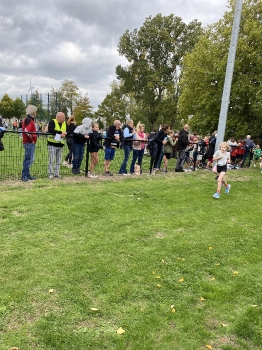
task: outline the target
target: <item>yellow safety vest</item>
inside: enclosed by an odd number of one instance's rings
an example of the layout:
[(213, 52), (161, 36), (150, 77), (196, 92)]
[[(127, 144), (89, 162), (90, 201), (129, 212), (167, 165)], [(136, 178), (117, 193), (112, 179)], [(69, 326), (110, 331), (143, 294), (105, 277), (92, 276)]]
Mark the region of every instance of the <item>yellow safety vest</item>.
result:
[[(61, 128), (57, 120), (55, 119), (53, 119), (54, 123), (55, 123), (55, 127), (54, 130), (64, 132), (66, 132), (66, 122), (63, 122), (61, 126)], [(62, 139), (64, 140), (59, 141), (55, 140), (55, 135), (48, 135), (47, 141), (54, 143), (58, 143), (65, 144), (65, 138)]]

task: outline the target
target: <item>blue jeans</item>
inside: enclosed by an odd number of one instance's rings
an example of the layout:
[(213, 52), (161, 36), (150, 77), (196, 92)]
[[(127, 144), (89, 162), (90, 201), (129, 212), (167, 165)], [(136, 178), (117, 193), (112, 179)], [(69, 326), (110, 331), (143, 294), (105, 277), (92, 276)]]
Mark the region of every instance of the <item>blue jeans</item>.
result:
[(30, 167), (33, 163), (34, 159), (35, 147), (36, 146), (35, 143), (25, 143), (27, 144), (23, 144), (25, 150), (23, 166), (22, 173), (22, 179), (28, 179), (31, 177), (30, 172)]
[(144, 153), (144, 149), (139, 150), (135, 150), (134, 148), (133, 153), (133, 157), (130, 167), (130, 172), (131, 174), (134, 173), (134, 167), (137, 159), (137, 163), (140, 167), (140, 173), (142, 173), (142, 161)]
[(73, 143), (73, 160), (72, 164), (73, 164), (72, 168), (72, 172), (79, 172), (80, 167), (84, 156), (84, 144), (81, 144)]
[(126, 168), (130, 153), (132, 151), (132, 147), (128, 145), (123, 145), (124, 155), (124, 160), (120, 168), (119, 173), (119, 174), (123, 174), (123, 173), (127, 174), (127, 170)]

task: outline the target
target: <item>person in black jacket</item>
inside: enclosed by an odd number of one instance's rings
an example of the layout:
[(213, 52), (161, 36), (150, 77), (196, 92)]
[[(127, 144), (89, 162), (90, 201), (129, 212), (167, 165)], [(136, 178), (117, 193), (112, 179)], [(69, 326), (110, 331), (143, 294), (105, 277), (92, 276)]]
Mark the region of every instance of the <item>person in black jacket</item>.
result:
[(160, 170), (158, 167), (158, 163), (160, 163), (160, 159), (162, 155), (163, 157), (163, 148), (167, 141), (166, 138), (167, 138), (167, 134), (170, 130), (170, 126), (168, 124), (164, 124), (161, 128), (157, 134), (155, 138), (155, 141), (157, 145), (157, 151), (156, 156), (154, 160), (154, 169), (156, 170)]
[(98, 153), (99, 149), (103, 149), (103, 146), (99, 143), (102, 139), (102, 136), (98, 133), (99, 129), (99, 124), (97, 123), (93, 123), (92, 126), (92, 131), (89, 135), (89, 151), (91, 155), (90, 173), (89, 173), (88, 177), (92, 178), (96, 178), (97, 177), (94, 173), (94, 168), (98, 163), (99, 159), (98, 158)]
[(109, 171), (111, 161), (114, 159), (115, 153), (116, 148), (119, 148), (120, 141), (122, 140), (122, 136), (121, 123), (119, 120), (115, 120), (113, 125), (109, 127), (107, 131), (106, 136), (104, 143), (105, 152), (104, 161), (104, 175), (106, 176), (110, 176), (114, 175)]
[(92, 119), (87, 117), (82, 120), (82, 125), (78, 126), (77, 127), (74, 131), (73, 134), (73, 160), (72, 173), (76, 175), (81, 173), (80, 172), (80, 168), (84, 155), (84, 149), (87, 139), (89, 139), (89, 134), (92, 130), (91, 126), (92, 124)]
[(185, 150), (190, 143), (188, 136), (189, 125), (187, 124), (185, 124), (183, 129), (179, 132), (179, 134), (177, 142), (177, 150), (179, 154), (178, 157), (175, 169), (175, 172), (183, 172), (183, 166), (185, 161), (186, 153), (185, 155)]
[(66, 167), (72, 168), (72, 164), (73, 148), (73, 133), (77, 126), (76, 124), (75, 117), (74, 115), (71, 115), (68, 120), (67, 123), (67, 130), (66, 141), (68, 148), (69, 152), (66, 156), (64, 163), (63, 161), (63, 166), (68, 166)]

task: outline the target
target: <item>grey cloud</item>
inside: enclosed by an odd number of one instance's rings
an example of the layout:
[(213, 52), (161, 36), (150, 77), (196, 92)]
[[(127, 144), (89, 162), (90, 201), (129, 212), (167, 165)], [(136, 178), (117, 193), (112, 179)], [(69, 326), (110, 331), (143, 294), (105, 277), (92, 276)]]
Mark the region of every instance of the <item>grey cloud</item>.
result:
[(220, 18), (225, 10), (227, 0), (160, 0), (55, 0), (38, 1), (34, 0), (0, 0), (0, 97), (7, 92), (12, 98), (27, 92), (31, 74), (33, 85), (37, 87), (40, 92), (48, 92), (52, 86), (58, 87), (64, 79), (72, 79), (84, 92), (88, 92), (92, 105), (97, 106), (109, 91), (109, 85), (115, 78), (115, 67), (120, 63), (125, 65), (125, 59), (117, 54), (117, 45), (120, 37), (126, 29), (133, 30), (140, 27), (149, 15), (155, 16), (158, 12), (167, 15), (173, 13), (188, 22), (195, 18), (199, 19), (203, 24), (212, 23)]

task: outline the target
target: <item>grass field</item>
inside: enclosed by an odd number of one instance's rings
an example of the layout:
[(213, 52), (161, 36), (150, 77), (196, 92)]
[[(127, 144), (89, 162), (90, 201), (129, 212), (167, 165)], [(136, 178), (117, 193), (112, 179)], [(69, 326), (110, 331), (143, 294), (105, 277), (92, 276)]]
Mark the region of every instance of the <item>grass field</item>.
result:
[(228, 171), (228, 179), (232, 186), (229, 196), (222, 193), (219, 200), (212, 199), (212, 195), (216, 189), (214, 175), (207, 171), (162, 174), (154, 176), (144, 175), (137, 177), (89, 180), (82, 177), (70, 178), (52, 182), (42, 179), (30, 183), (12, 182), (1, 182), (0, 223), (1, 264), (0, 281), (0, 350), (7, 350), (15, 346), (21, 350), (85, 349), (110, 350), (171, 350), (234, 349), (257, 350), (262, 348), (262, 297), (261, 290), (262, 280), (261, 195), (262, 185), (260, 169)]

